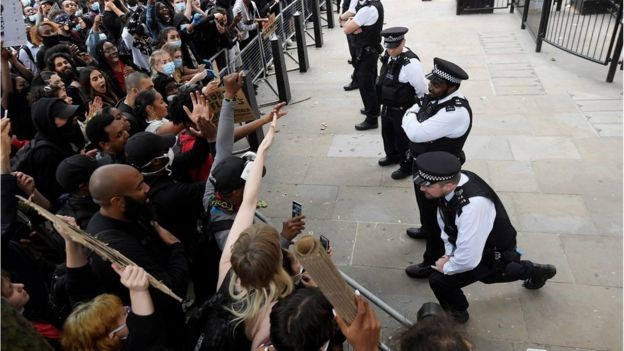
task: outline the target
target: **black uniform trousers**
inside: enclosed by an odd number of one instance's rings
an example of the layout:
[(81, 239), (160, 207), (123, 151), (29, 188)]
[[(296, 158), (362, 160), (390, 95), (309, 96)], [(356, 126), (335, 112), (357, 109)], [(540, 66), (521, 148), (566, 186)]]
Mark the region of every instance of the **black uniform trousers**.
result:
[(358, 49), (358, 60), (357, 60), (355, 76), (357, 80), (360, 93), (364, 106), (367, 121), (370, 123), (376, 124), (380, 111), (380, 107), (376, 87), (376, 80), (378, 72), (377, 65), (379, 55), (375, 51), (364, 49)]
[[(426, 245), (426, 249), (423, 255), (423, 263), (427, 265), (433, 265), (445, 252), (444, 244), (441, 238), (441, 230), (437, 221), (437, 208), (438, 200), (431, 200), (426, 198), (418, 185), (414, 184), (416, 199), (418, 205), (420, 218), (422, 229), (427, 234)], [(418, 170), (414, 161), (412, 171), (414, 175)]]
[(406, 109), (389, 107), (385, 106), (382, 106), (381, 122), (381, 133), (383, 141), (385, 154), (387, 158), (396, 159), (400, 161), (401, 168), (409, 170), (412, 164), (412, 160), (408, 158), (407, 153), (409, 146), (409, 141), (402, 127), (402, 119)]
[(355, 46), (354, 43), (355, 40), (353, 35), (349, 34), (347, 36), (346, 34), (348, 45), (349, 51), (351, 59), (351, 64), (353, 68), (354, 69), (352, 75), (351, 73), (351, 78), (353, 82), (357, 83), (357, 80), (355, 72), (356, 72), (357, 60), (358, 59), (357, 55), (357, 51)]
[(487, 284), (510, 282), (518, 280), (524, 280), (529, 278), (533, 270), (533, 263), (530, 261), (521, 261), (509, 263), (504, 270), (504, 273), (498, 270), (492, 268), (482, 260), (477, 267), (469, 271), (456, 274), (448, 275), (435, 271), (429, 276), (429, 284), (440, 304), (445, 309), (449, 309), (457, 311), (464, 311), (468, 309), (469, 304), (461, 288), (469, 285), (477, 281)]

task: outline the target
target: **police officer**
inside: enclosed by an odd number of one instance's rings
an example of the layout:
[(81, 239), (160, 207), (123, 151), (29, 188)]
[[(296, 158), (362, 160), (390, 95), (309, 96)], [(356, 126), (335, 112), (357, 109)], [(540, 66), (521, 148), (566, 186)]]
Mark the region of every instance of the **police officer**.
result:
[(435, 270), (429, 277), (430, 286), (443, 308), (460, 323), (464, 323), (469, 319), (468, 302), (461, 289), (477, 281), (487, 284), (520, 280), (524, 280), (523, 286), (528, 289), (538, 289), (544, 286), (545, 282), (556, 274), (556, 268), (552, 265), (544, 265), (522, 260), (516, 246), (516, 232), (501, 201), (492, 188), (476, 174), (465, 170), (461, 171), (461, 164), (456, 155), (441, 151), (424, 153), (416, 159), (417, 171), (414, 175), (414, 181), (425, 197), (438, 202), (437, 218), (445, 248), (444, 255), (440, 255), (433, 266)]
[[(472, 113), (468, 102), (459, 90), (461, 81), (468, 79), (468, 74), (454, 63), (435, 57), (433, 71), (425, 77), (429, 79), (429, 91), (418, 104), (409, 109), (402, 119), (402, 126), (410, 142), (409, 148), (411, 156), (415, 158), (425, 152), (434, 151), (445, 151), (454, 155), (463, 162), (465, 158), (462, 149), (470, 131), (472, 123)], [(407, 235), (415, 239), (422, 238), (427, 239), (426, 249), (421, 263), (407, 267), (406, 272), (412, 278), (425, 278), (434, 271), (430, 266), (444, 253), (444, 247), (440, 235), (440, 230), (436, 221), (436, 203), (424, 197), (415, 184), (415, 192), (420, 214), (421, 228), (411, 228), (407, 230)], [(418, 171), (414, 164), (414, 172)]]
[[(349, 64), (351, 64), (354, 69), (351, 75), (351, 79), (349, 83), (342, 88), (346, 91), (349, 91), (358, 89), (357, 80), (355, 74), (355, 69), (357, 60), (356, 53), (354, 45), (354, 36), (350, 34), (346, 35), (349, 51), (350, 57)], [(342, 27), (345, 22), (350, 18), (354, 16), (356, 12), (355, 8), (359, 0), (343, 0), (341, 6), (342, 12), (339, 16), (340, 23)]]
[(391, 27), (382, 31), (386, 53), (381, 59), (382, 65), (378, 81), (380, 94), (382, 135), (386, 156), (378, 161), (380, 166), (386, 166), (396, 163), (400, 163), (400, 167), (390, 175), (394, 179), (403, 179), (412, 174), (412, 160), (407, 157), (409, 140), (401, 126), (403, 116), (406, 110), (415, 104), (418, 98), (422, 98), (427, 91), (427, 85), (419, 58), (410, 49), (405, 47), (405, 35), (409, 30), (404, 27)]
[(384, 12), (383, 6), (379, 0), (359, 0), (355, 8), (356, 12), (355, 16), (347, 21), (343, 26), (344, 34), (353, 35), (353, 43), (357, 56), (355, 71), (355, 75), (364, 107), (366, 118), (363, 122), (354, 126), (358, 130), (364, 130), (373, 129), (378, 127), (377, 117), (379, 117), (380, 107), (375, 86), (377, 75), (377, 59), (382, 51), (381, 42), (381, 33), (383, 24)]

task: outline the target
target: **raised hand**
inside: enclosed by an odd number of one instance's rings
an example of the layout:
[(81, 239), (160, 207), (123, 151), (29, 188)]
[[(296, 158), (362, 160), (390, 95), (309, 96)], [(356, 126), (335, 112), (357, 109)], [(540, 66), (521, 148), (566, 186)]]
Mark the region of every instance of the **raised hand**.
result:
[(233, 99), (238, 91), (241, 89), (244, 83), (244, 79), (243, 72), (239, 72), (237, 73), (233, 73), (226, 76), (223, 79), (225, 90), (224, 96), (228, 99)]
[(381, 325), (372, 308), (359, 294), (356, 290), (356, 295), (357, 315), (349, 326), (339, 315), (336, 315), (336, 322), (349, 343), (358, 351), (367, 351), (378, 350), (377, 344), (380, 336)]
[(112, 267), (115, 271), (120, 277), (120, 282), (131, 291), (147, 291), (149, 286), (148, 276), (144, 269), (140, 267), (130, 265), (123, 268), (113, 263)]
[(199, 119), (204, 118), (210, 120), (211, 114), (210, 107), (204, 95), (202, 95), (199, 91), (195, 91), (190, 93), (192, 104), (193, 111), (191, 111), (185, 106), (182, 107), (189, 118), (195, 125), (199, 127)]

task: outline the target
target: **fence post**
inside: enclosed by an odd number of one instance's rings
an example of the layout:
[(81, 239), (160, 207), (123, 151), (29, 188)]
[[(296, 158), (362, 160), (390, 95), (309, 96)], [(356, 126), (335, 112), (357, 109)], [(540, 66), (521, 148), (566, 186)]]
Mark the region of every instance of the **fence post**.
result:
[(304, 25), (304, 21), (301, 12), (297, 11), (294, 15), (295, 31), (297, 46), (299, 69), (300, 72), (307, 72), (309, 65), (309, 61), (308, 57), (306, 39)]
[(544, 0), (540, 22), (538, 31), (537, 35), (536, 46), (535, 52), (540, 52), (541, 50), (543, 39), (545, 36), (548, 24), (550, 11), (551, 7), (551, 0)]
[(323, 46), (323, 40), (322, 29), (319, 0), (311, 0), (312, 10), (312, 18), (314, 30), (315, 47), (319, 48)]
[(335, 27), (334, 17), (333, 10), (333, 0), (327, 0), (325, 1), (326, 7), (327, 21), (327, 25), (328, 29), (331, 29)]
[(622, 23), (619, 24), (620, 27), (618, 36), (613, 54), (612, 54), (607, 77), (606, 82), (612, 83), (616, 72), (622, 50), (623, 42), (623, 34)]
[[(249, 76), (245, 76), (244, 83), (242, 89), (246, 97), (250, 107), (257, 119), (259, 116), (259, 109), (258, 104), (256, 98), (256, 94), (255, 89), (253, 85), (253, 77)], [(250, 146), (250, 150), (257, 151), (260, 143), (264, 137), (264, 133), (262, 128), (257, 128), (253, 133), (249, 134), (247, 138)]]
[(336, 5), (336, 12), (337, 14), (341, 14), (341, 7), (340, 0), (337, 0)]
[(287, 71), (282, 47), (281, 40), (276, 34), (271, 37), (271, 43), (273, 58), (273, 62), (276, 75), (276, 81), (278, 89), (279, 100), (283, 102), (290, 102), (291, 98), (291, 94)]
[(521, 23), (521, 29), (526, 29), (526, 23), (528, 16), (529, 8), (530, 4), (530, 0), (525, 0), (523, 11), (523, 13)]

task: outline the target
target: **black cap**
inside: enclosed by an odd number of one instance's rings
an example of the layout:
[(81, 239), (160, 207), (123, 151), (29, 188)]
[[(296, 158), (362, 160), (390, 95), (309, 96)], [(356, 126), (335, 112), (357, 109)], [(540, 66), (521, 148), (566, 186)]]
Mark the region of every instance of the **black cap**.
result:
[(47, 4), (45, 3), (54, 4), (54, 1), (52, 0), (41, 0), (40, 3), (40, 5)]
[(140, 169), (155, 158), (164, 155), (168, 150), (176, 144), (176, 137), (173, 135), (159, 135), (148, 132), (139, 132), (130, 137), (127, 141), (125, 147), (126, 163)]
[(459, 84), (463, 80), (467, 80), (469, 77), (467, 73), (461, 68), (455, 64), (449, 61), (435, 57), (433, 63), (434, 61), (434, 67), (431, 73), (427, 74), (426, 78), (431, 80), (436, 78), (444, 80), (454, 84)]
[(414, 183), (419, 186), (427, 186), (437, 182), (447, 181), (453, 178), (461, 169), (461, 164), (458, 157), (447, 152), (441, 151), (433, 151), (418, 156), (415, 161), (418, 171), (413, 176)]
[(381, 34), (384, 38), (384, 44), (385, 48), (394, 48), (400, 45), (401, 41), (404, 39), (404, 35), (408, 32), (408, 28), (404, 27), (392, 27), (382, 30)]
[(247, 161), (242, 158), (234, 156), (229, 156), (218, 163), (213, 169), (209, 177), (209, 181), (214, 185), (216, 192), (227, 194), (245, 185), (245, 181), (241, 176), (245, 168)]
[(56, 172), (56, 181), (62, 186), (64, 190), (71, 193), (78, 190), (80, 184), (88, 184), (92, 174), (100, 165), (98, 161), (85, 155), (77, 154), (64, 159), (58, 166)]
[(44, 97), (36, 101), (32, 106), (32, 115), (46, 115), (55, 118), (69, 119), (70, 117), (74, 116), (76, 112), (79, 107), (78, 105), (69, 105), (62, 99), (58, 98)]

